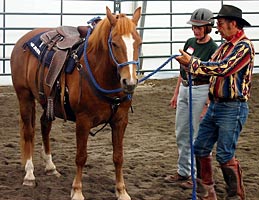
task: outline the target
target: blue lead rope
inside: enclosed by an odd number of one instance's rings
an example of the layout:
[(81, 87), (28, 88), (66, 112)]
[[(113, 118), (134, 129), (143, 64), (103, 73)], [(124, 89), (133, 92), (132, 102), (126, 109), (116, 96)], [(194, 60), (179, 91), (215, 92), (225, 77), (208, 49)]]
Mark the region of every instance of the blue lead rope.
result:
[(152, 72), (145, 77), (143, 77), (143, 78), (139, 80), (139, 83), (144, 81), (156, 73), (160, 70), (166, 65), (173, 59), (177, 57), (178, 56), (180, 55), (173, 55), (167, 59), (162, 65)]
[[(190, 106), (189, 109), (190, 115), (189, 113), (190, 129), (190, 136), (191, 156), (191, 170), (193, 185), (193, 190), (192, 199), (195, 200), (196, 200), (196, 183), (194, 173), (194, 162), (193, 143), (193, 136), (192, 131), (193, 133), (192, 124), (192, 86), (193, 85), (189, 84), (189, 102)], [(108, 94), (114, 93), (122, 91), (122, 89), (120, 88), (115, 89), (111, 90), (104, 89), (100, 87), (98, 83), (96, 81), (92, 73), (87, 57), (87, 52), (86, 54), (88, 44), (88, 40), (92, 30), (92, 28), (89, 28), (88, 31), (85, 41), (84, 48), (84, 57), (86, 68), (88, 72), (90, 78), (96, 89), (98, 89), (100, 92)], [(162, 65), (152, 72), (145, 77), (141, 78), (138, 83), (140, 83), (144, 81), (156, 73), (160, 70), (166, 65), (173, 59), (180, 55), (173, 55), (167, 59)], [(192, 81), (191, 79), (191, 75), (189, 72), (189, 83), (193, 82)], [(137, 63), (132, 63), (135, 64)]]
[(192, 83), (191, 85), (192, 81), (191, 73), (189, 72), (188, 80), (189, 84), (189, 132), (191, 152), (191, 174), (193, 185), (192, 196), (192, 200), (196, 200), (196, 182), (195, 178), (194, 161), (194, 156), (193, 139), (193, 132), (192, 115)]

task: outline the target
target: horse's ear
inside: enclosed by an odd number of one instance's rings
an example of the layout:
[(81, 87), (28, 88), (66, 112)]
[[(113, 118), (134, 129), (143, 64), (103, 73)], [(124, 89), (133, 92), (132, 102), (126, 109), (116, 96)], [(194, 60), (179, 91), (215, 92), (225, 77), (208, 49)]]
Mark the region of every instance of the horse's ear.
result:
[(106, 6), (106, 15), (111, 25), (114, 26), (115, 25), (117, 20), (116, 19), (113, 14), (112, 15), (110, 8), (109, 10), (108, 6)]
[(135, 11), (133, 15), (132, 20), (137, 27), (137, 25), (141, 15), (141, 7), (138, 7)]

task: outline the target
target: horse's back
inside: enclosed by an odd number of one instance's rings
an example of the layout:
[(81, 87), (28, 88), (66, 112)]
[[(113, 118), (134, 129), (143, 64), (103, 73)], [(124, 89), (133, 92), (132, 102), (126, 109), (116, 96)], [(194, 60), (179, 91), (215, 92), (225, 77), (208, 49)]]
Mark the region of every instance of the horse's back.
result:
[[(32, 38), (38, 34), (44, 32), (54, 29), (52, 28), (36, 28), (38, 29), (34, 29), (31, 31), (22, 36), (17, 42), (14, 47), (11, 55), (11, 62), (16, 59), (16, 58), (20, 56), (21, 57), (23, 56), (24, 48), (24, 44)], [(16, 66), (12, 65), (11, 68), (15, 67)]]
[(50, 30), (52, 30), (52, 28), (39, 28), (31, 31), (27, 33), (18, 40), (14, 47), (12, 51), (10, 63), (11, 63), (11, 68), (12, 78), (13, 84), (15, 88), (29, 88), (30, 83), (34, 84), (35, 82), (35, 78), (38, 62), (37, 58), (35, 57), (25, 45), (25, 43), (38, 34)]

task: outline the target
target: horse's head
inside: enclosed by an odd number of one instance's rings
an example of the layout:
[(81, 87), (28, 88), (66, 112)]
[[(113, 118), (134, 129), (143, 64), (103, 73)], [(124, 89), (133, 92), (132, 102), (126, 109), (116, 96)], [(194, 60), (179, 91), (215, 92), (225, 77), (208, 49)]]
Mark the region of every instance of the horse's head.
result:
[(132, 19), (130, 19), (124, 14), (113, 15), (108, 7), (106, 7), (106, 14), (111, 26), (111, 31), (109, 36), (108, 43), (110, 55), (117, 68), (118, 73), (120, 78), (120, 82), (123, 90), (126, 93), (133, 93), (136, 87), (138, 82), (137, 75), (137, 71), (139, 64), (139, 54), (140, 46), (142, 41), (136, 29), (137, 24), (141, 15), (141, 7), (137, 8), (134, 13)]

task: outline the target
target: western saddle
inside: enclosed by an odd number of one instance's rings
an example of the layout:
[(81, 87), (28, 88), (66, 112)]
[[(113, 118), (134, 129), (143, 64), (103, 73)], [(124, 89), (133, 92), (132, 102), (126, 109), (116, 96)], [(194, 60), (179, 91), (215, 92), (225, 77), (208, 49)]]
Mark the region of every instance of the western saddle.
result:
[[(86, 36), (89, 26), (81, 26), (77, 27), (67, 26), (61, 26), (53, 30), (43, 33), (40, 37), (41, 41), (45, 44), (47, 49), (43, 57), (41, 62), (41, 66), (44, 66), (47, 55), (50, 51), (54, 51), (54, 53), (50, 63), (48, 71), (45, 77), (44, 72), (44, 67), (37, 68), (40, 70), (39, 75), (36, 82), (38, 85), (39, 90), (40, 102), (42, 106), (46, 111), (47, 117), (51, 121), (55, 119), (55, 109), (54, 107), (57, 100), (60, 101), (64, 120), (66, 121), (67, 117), (66, 114), (66, 110), (63, 105), (68, 102), (64, 102), (66, 98), (65, 89), (66, 85), (64, 75), (65, 77), (65, 69), (66, 63), (69, 57), (78, 52), (79, 49), (82, 45)], [(49, 94), (44, 93), (44, 78), (46, 84), (50, 89)], [(57, 88), (61, 89), (57, 93)]]

